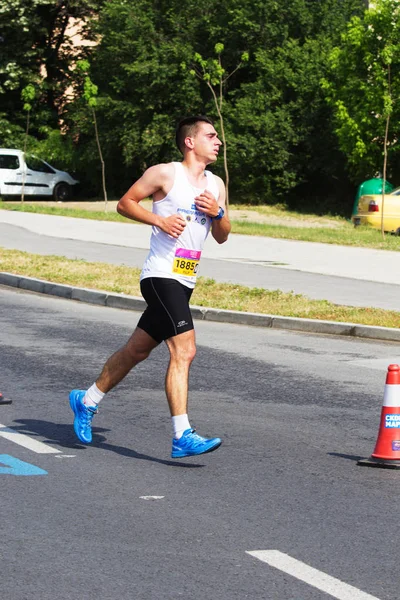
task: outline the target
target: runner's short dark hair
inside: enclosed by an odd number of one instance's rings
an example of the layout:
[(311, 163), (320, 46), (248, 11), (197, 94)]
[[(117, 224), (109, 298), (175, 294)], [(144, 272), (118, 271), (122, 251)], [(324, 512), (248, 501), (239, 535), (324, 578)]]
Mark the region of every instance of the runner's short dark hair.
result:
[(190, 137), (195, 135), (197, 131), (198, 125), (200, 122), (204, 122), (210, 124), (214, 126), (214, 122), (209, 117), (202, 115), (198, 115), (196, 116), (186, 117), (180, 120), (177, 127), (176, 132), (176, 144), (182, 155), (185, 147), (184, 141), (186, 137)]

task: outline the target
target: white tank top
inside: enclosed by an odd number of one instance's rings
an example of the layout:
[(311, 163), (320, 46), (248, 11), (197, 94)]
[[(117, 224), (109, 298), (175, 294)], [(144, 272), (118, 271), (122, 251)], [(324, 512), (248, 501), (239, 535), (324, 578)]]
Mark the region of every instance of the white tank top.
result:
[(179, 238), (174, 238), (153, 225), (150, 243), (150, 251), (143, 266), (140, 279), (151, 277), (159, 277), (176, 279), (188, 287), (194, 288), (198, 271), (201, 254), (205, 240), (209, 232), (212, 218), (197, 210), (193, 199), (206, 189), (212, 193), (218, 201), (219, 189), (215, 176), (209, 171), (204, 172), (207, 178), (206, 188), (202, 189), (191, 186), (182, 163), (174, 162), (175, 175), (173, 185), (169, 192), (163, 199), (153, 203), (153, 213), (165, 217), (178, 213), (186, 220), (186, 226)]

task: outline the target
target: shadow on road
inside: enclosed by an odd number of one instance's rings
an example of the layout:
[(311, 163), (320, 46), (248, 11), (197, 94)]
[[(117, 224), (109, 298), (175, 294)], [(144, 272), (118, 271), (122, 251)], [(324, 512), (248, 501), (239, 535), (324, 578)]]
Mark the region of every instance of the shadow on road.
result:
[[(20, 433), (35, 437), (40, 436), (44, 444), (62, 446), (60, 447), (76, 450), (84, 450), (88, 447), (74, 440), (74, 432), (71, 424), (60, 424), (47, 421), (32, 419), (18, 419), (13, 422), (18, 424), (12, 426), (12, 429)], [(153, 462), (168, 466), (177, 467), (183, 467), (188, 469), (205, 467), (203, 464), (181, 462), (174, 460), (166, 460), (140, 453), (132, 449), (106, 443), (107, 438), (99, 434), (109, 431), (109, 429), (92, 427), (93, 441), (90, 447), (96, 447), (102, 450), (110, 451), (125, 457)]]
[[(13, 425), (12, 429), (20, 433), (35, 437), (46, 438), (39, 440), (48, 445), (56, 445), (70, 449), (84, 449), (87, 447), (76, 440), (71, 423), (65, 424), (61, 424), (47, 421), (32, 419), (17, 419), (13, 422), (20, 425)], [(104, 436), (99, 435), (99, 433), (109, 431), (109, 429), (99, 428), (93, 428), (93, 436), (95, 441), (99, 440), (107, 440)]]
[(94, 439), (93, 443), (91, 445), (99, 448), (105, 450), (111, 451), (123, 456), (142, 460), (146, 460), (169, 466), (177, 467), (194, 468), (200, 468), (206, 466), (203, 464), (201, 464), (178, 462), (175, 460), (166, 460), (139, 453), (132, 449), (119, 446), (115, 446), (110, 444), (105, 443), (102, 441), (98, 441), (98, 439)]
[(364, 458), (365, 458), (365, 456), (351, 455), (339, 453), (331, 452), (329, 452), (328, 455), (331, 456), (348, 459), (353, 461), (356, 462)]

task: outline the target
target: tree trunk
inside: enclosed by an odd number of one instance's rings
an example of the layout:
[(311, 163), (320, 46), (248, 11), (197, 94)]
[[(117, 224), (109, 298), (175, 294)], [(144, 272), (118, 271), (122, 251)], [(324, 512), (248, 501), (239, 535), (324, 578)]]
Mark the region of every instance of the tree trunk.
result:
[(222, 113), (222, 94), (220, 99), (221, 105), (219, 104), (218, 99), (212, 86), (209, 81), (206, 82), (212, 93), (219, 118), (221, 127), (221, 133), (223, 144), (224, 167), (225, 173), (226, 202), (226, 208), (229, 209), (229, 175), (227, 157), (226, 139), (225, 135), (224, 124)]
[(92, 107), (93, 118), (94, 122), (96, 140), (102, 168), (102, 182), (104, 198), (105, 205), (104, 206), (104, 210), (106, 213), (108, 203), (106, 186), (105, 173), (105, 165), (102, 153), (101, 148), (98, 132), (96, 116), (94, 107)]
[[(382, 202), (381, 205), (381, 231), (383, 240), (385, 235), (384, 230), (384, 206), (385, 194), (386, 182), (387, 160), (387, 151), (388, 137), (390, 118), (390, 109), (387, 115), (385, 131), (384, 144), (384, 154), (383, 177)], [(390, 63), (388, 66), (388, 88), (389, 98), (391, 95), (391, 76)]]
[(390, 118), (388, 114), (386, 122), (385, 134), (384, 145), (384, 154), (383, 177), (382, 201), (381, 206), (381, 230), (383, 239), (385, 235), (384, 230), (384, 206), (385, 194), (386, 182), (387, 160), (387, 147), (388, 133)]
[[(25, 156), (27, 144), (27, 139), (29, 130), (30, 120), (30, 110), (28, 110), (27, 113), (27, 122), (25, 135), (23, 153), (24, 160), (26, 163), (25, 159)], [(25, 163), (23, 168), (22, 175), (22, 180), (21, 199), (21, 203), (25, 202), (24, 201), (25, 182), (26, 180), (26, 165)]]

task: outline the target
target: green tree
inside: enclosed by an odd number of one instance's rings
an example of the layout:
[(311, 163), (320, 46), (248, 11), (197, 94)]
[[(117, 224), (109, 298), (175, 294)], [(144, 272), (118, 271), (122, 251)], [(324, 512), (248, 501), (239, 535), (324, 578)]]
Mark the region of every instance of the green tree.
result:
[(108, 200), (107, 195), (105, 171), (105, 164), (102, 151), (98, 129), (96, 115), (98, 88), (92, 81), (89, 75), (90, 67), (89, 61), (85, 60), (81, 60), (76, 64), (77, 71), (84, 75), (83, 88), (83, 97), (92, 114), (95, 133), (95, 137), (99, 156), (101, 164), (102, 180), (103, 193), (105, 205), (104, 206), (105, 212), (107, 209), (107, 204)]
[[(281, 202), (290, 200), (296, 207), (312, 203), (316, 211), (331, 210), (335, 197), (322, 204), (336, 180), (346, 186), (345, 160), (333, 131), (331, 108), (324, 102), (319, 81), (327, 74), (326, 59), (353, 14), (363, 15), (364, 0), (287, 0), (284, 4), (271, 0), (229, 0), (223, 3), (212, 0), (161, 0), (155, 3), (151, 0), (107, 0), (86, 24), (90, 35), (98, 40), (98, 46), (85, 51), (90, 58), (92, 79), (98, 87), (97, 123), (101, 132), (104, 160), (107, 165), (107, 184), (117, 195), (150, 164), (178, 159), (179, 153), (174, 147), (175, 124), (183, 115), (204, 113), (218, 120), (218, 108), (208, 86), (192, 76), (182, 65), (191, 65), (196, 53), (202, 57), (214, 57), (216, 44), (223, 43), (223, 75), (232, 74), (223, 86), (223, 127), (228, 143), (228, 151), (231, 201), (264, 202)], [(57, 116), (63, 118), (63, 131), (69, 131), (81, 168), (78, 177), (86, 187), (94, 189), (99, 167), (92, 133), (93, 124), (81, 93), (66, 102), (62, 91), (72, 81), (75, 91), (80, 89), (80, 76), (72, 71), (76, 56), (66, 53), (65, 77), (56, 59), (56, 74), (46, 83), (59, 82), (53, 89), (60, 102), (56, 107)], [(36, 112), (31, 131), (40, 139), (45, 127), (54, 128), (46, 92), (39, 100), (43, 118)], [(43, 60), (36, 50), (47, 45), (36, 41), (25, 46), (35, 50), (38, 60), (28, 63), (35, 71)], [(245, 50), (249, 52), (249, 61), (235, 71)], [(38, 13), (43, 12), (39, 0), (27, 0), (29, 7), (36, 6)], [(89, 2), (68, 3), (68, 10), (72, 7), (89, 7)], [(215, 166), (217, 173), (223, 175), (223, 161), (218, 160)], [(21, 79), (18, 90), (30, 81)], [(62, 7), (63, 3), (57, 2), (50, 10)], [(1, 112), (11, 115), (12, 111), (0, 107)], [(218, 98), (220, 83), (213, 87)], [(22, 64), (22, 56), (18, 55), (17, 66)], [(64, 51), (61, 43), (57, 57)]]
[[(26, 123), (26, 128), (25, 133), (23, 150), (24, 154), (26, 153), (28, 137), (29, 133), (30, 115), (32, 108), (32, 104), (35, 99), (36, 95), (36, 91), (34, 85), (29, 84), (21, 91), (21, 96), (24, 103), (23, 108), (27, 112)], [(24, 168), (22, 179), (22, 183), (21, 202), (24, 202), (25, 181), (26, 177), (26, 172)]]
[[(206, 60), (197, 52), (194, 57), (195, 67), (190, 72), (206, 83), (211, 93), (219, 119), (223, 146), (223, 151), (225, 178), (226, 196), (226, 205), (229, 206), (229, 173), (227, 155), (227, 143), (224, 124), (223, 113), (224, 87), (229, 78), (242, 66), (242, 64), (247, 62), (249, 58), (248, 52), (243, 52), (240, 62), (231, 73), (227, 74), (222, 65), (221, 58), (221, 54), (224, 50), (224, 46), (221, 42), (215, 45), (216, 59), (210, 58)], [(215, 90), (216, 86), (217, 92)]]
[(390, 123), (397, 123), (400, 118), (400, 77), (400, 8), (397, 0), (378, 0), (365, 14), (363, 18), (354, 17), (349, 24), (340, 44), (332, 50), (330, 57), (330, 76), (323, 81), (328, 101), (334, 110), (335, 130), (342, 150), (347, 158), (351, 175), (354, 180), (370, 177), (387, 166), (390, 176), (396, 179), (399, 163), (399, 149), (397, 137), (397, 127), (391, 127)]
[(21, 125), (23, 121), (21, 90), (33, 81), (41, 80), (40, 95), (38, 99), (38, 110), (32, 123), (33, 129), (38, 135), (40, 126), (47, 125), (56, 129), (66, 101), (65, 92), (71, 84), (73, 63), (86, 55), (88, 50), (85, 46), (76, 47), (67, 31), (73, 19), (83, 38), (91, 39), (92, 35), (85, 25), (89, 17), (97, 14), (103, 3), (92, 0), (58, 0), (54, 2), (47, 0), (8, 0), (0, 5), (0, 109), (8, 118), (11, 123)]
[(0, 138), (2, 147), (9, 148), (19, 148), (23, 147), (24, 142), (25, 134), (24, 128), (18, 125), (14, 125), (8, 120), (8, 116), (4, 113), (0, 113)]
[(29, 84), (21, 91), (21, 96), (24, 103), (23, 109), (27, 114), (26, 121), (26, 125), (24, 145), (23, 151), (26, 152), (28, 135), (29, 133), (30, 118), (30, 114), (32, 109), (32, 104), (35, 99), (36, 95), (36, 91), (34, 85)]
[[(99, 116), (106, 139), (107, 162), (120, 182), (125, 182), (128, 173), (137, 175), (150, 164), (175, 159), (177, 155), (173, 148), (174, 127), (177, 120), (187, 114), (204, 113), (218, 119), (218, 110), (209, 88), (199, 80), (194, 80), (182, 65), (191, 65), (196, 53), (202, 57), (215, 56), (215, 46), (220, 43), (224, 45), (223, 66), (225, 73), (233, 73), (224, 87), (223, 115), (231, 177), (231, 197), (233, 201), (270, 202), (286, 201), (290, 193), (293, 203), (301, 207), (317, 188), (312, 205), (322, 201), (337, 180), (346, 185), (345, 161), (332, 130), (331, 111), (324, 100), (319, 80), (326, 74), (327, 57), (353, 13), (362, 15), (365, 7), (363, 0), (322, 0), (317, 3), (304, 0), (288, 0), (283, 6), (272, 0), (232, 0), (228, 2), (181, 0), (155, 4), (149, 0), (134, 0), (128, 3), (117, 0), (108, 0), (94, 25), (101, 41), (94, 50), (92, 60), (94, 77), (103, 99)], [(249, 51), (249, 61), (234, 73), (244, 51)], [(115, 158), (116, 155), (125, 161), (123, 173)], [(222, 175), (223, 167), (218, 161), (215, 168)], [(84, 143), (84, 136), (80, 127), (80, 143)]]

